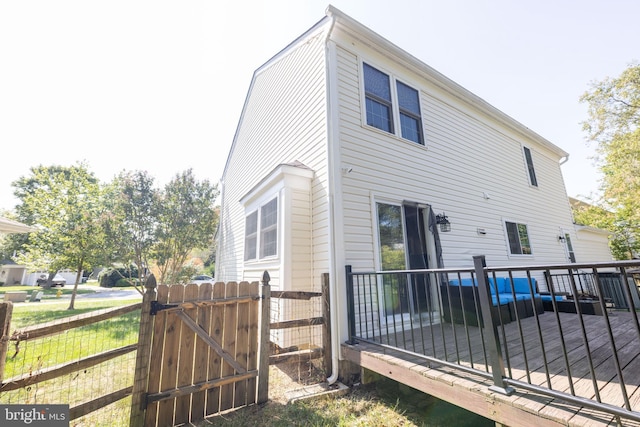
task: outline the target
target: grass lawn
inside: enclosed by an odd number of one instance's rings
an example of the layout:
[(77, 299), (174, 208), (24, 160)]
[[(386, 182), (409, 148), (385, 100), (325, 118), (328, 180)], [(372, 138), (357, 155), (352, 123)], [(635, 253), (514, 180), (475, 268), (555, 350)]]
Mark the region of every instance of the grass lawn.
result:
[[(376, 383), (354, 387), (346, 395), (305, 400), (287, 404), (285, 392), (303, 386), (292, 379), (292, 371), (304, 376), (309, 367), (297, 365), (285, 372), (273, 365), (270, 369), (270, 386), (269, 401), (264, 405), (255, 405), (230, 413), (211, 418), (195, 425), (200, 427), (223, 424), (227, 426), (356, 426), (494, 426), (493, 422), (414, 390), (385, 379)], [(16, 349), (11, 345), (9, 349), (5, 378), (72, 360), (112, 348), (137, 342), (139, 311), (129, 314), (60, 334), (60, 340), (46, 338), (32, 342), (22, 343), (15, 359), (10, 358)], [(132, 353), (119, 364), (88, 369), (59, 379), (58, 382), (72, 382), (71, 392), (63, 391), (62, 385), (51, 382), (9, 393), (15, 394), (14, 398), (1, 403), (31, 402), (40, 401), (76, 404), (85, 400), (88, 394), (100, 396), (104, 386), (110, 391), (132, 384), (136, 353)], [(90, 311), (141, 302), (139, 298), (128, 300), (78, 300), (74, 311), (67, 310), (69, 299), (14, 305), (11, 327), (12, 331), (29, 326), (67, 317)], [(95, 426), (127, 425), (130, 399), (124, 399), (111, 410), (99, 410), (82, 421)], [(119, 384), (101, 384), (105, 379)], [(323, 377), (314, 378), (310, 383)]]
[(54, 320), (101, 309), (134, 304), (142, 301), (139, 297), (134, 299), (126, 300), (119, 299), (94, 301), (86, 300), (76, 300), (74, 306), (75, 310), (67, 310), (69, 304), (69, 300), (47, 301), (43, 303), (33, 303), (14, 305), (11, 323), (11, 330), (21, 329), (27, 326), (36, 325)]
[(315, 398), (288, 403), (283, 398), (283, 388), (291, 387), (286, 374), (273, 365), (270, 369), (270, 387), (269, 400), (266, 404), (250, 406), (239, 410), (207, 419), (198, 423), (198, 427), (221, 425), (232, 427), (259, 426), (266, 427), (312, 426), (319, 427), (391, 427), (395, 426), (412, 427), (495, 427), (494, 422), (423, 393), (402, 385), (390, 379), (382, 378), (374, 383), (354, 386), (346, 395), (340, 395)]

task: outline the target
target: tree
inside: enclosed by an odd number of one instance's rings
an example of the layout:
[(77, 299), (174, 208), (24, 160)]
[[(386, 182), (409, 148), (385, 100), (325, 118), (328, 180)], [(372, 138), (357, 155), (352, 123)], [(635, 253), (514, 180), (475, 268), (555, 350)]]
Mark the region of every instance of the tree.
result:
[(22, 202), (16, 208), (19, 218), (27, 223), (40, 225), (42, 230), (36, 233), (31, 233), (24, 245), (25, 251), (18, 257), (19, 261), (32, 268), (47, 269), (49, 273), (48, 286), (58, 269), (70, 267), (76, 268), (77, 273), (69, 309), (73, 309), (78, 285), (83, 270), (94, 263), (104, 240), (102, 222), (104, 209), (100, 183), (84, 164), (69, 167), (57, 166), (39, 166), (30, 168), (31, 174), (12, 183), (15, 188), (14, 194)]
[(601, 186), (602, 199), (599, 203), (600, 207), (613, 213), (610, 231), (617, 232), (619, 239), (612, 244), (612, 250), (616, 245), (620, 247), (616, 256), (627, 258), (634, 255), (635, 242), (640, 242), (640, 160), (640, 64), (631, 64), (619, 77), (606, 79), (591, 84), (591, 88), (581, 97), (581, 101), (588, 105), (588, 118), (583, 124), (583, 128), (587, 133), (589, 140), (597, 143), (597, 160), (603, 175)]
[[(150, 254), (156, 239), (160, 208), (160, 191), (154, 187), (154, 178), (144, 171), (127, 172), (123, 171), (117, 176), (112, 185), (110, 194), (111, 212), (110, 220), (107, 224), (107, 232), (114, 245), (113, 250), (114, 258), (120, 261), (126, 266), (135, 264), (140, 275), (144, 274), (149, 265)], [(138, 291), (142, 293), (142, 289), (137, 282), (134, 282)]]
[(159, 273), (159, 283), (180, 283), (188, 279), (183, 272), (187, 274), (183, 269), (191, 251), (197, 248), (204, 248), (210, 245), (217, 226), (218, 216), (214, 205), (218, 194), (217, 186), (211, 184), (206, 180), (197, 182), (191, 169), (176, 175), (165, 187), (162, 197), (158, 228), (157, 241), (154, 252)]

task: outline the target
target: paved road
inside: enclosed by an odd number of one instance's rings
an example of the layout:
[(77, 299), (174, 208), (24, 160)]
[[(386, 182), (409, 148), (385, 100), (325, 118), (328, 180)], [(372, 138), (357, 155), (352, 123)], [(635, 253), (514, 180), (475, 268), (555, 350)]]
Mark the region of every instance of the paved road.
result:
[[(131, 288), (105, 288), (94, 285), (78, 284), (78, 290), (92, 290), (92, 293), (80, 293), (76, 295), (76, 300), (81, 299), (130, 299), (138, 297), (142, 300), (142, 297), (139, 292)], [(71, 299), (71, 294), (61, 295), (60, 299)], [(74, 285), (67, 285), (63, 288), (66, 290), (72, 290)], [(42, 301), (54, 301), (59, 299), (52, 299), (48, 298)], [(61, 289), (57, 287), (53, 289)]]

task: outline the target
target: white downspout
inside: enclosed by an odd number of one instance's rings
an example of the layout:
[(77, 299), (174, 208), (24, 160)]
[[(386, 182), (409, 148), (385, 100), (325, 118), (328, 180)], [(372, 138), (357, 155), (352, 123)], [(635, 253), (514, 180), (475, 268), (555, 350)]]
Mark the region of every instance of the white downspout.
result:
[(340, 166), (335, 164), (336, 157), (334, 144), (340, 139), (337, 133), (338, 113), (334, 103), (337, 98), (332, 95), (337, 90), (335, 73), (332, 68), (335, 49), (329, 47), (330, 38), (335, 22), (335, 17), (331, 15), (331, 19), (325, 40), (326, 67), (327, 125), (327, 146), (328, 192), (327, 200), (329, 207), (328, 211), (329, 215), (329, 267), (330, 292), (329, 299), (331, 322), (332, 373), (326, 380), (329, 385), (337, 381), (339, 373), (339, 352), (340, 348), (339, 335), (337, 292), (336, 244), (335, 227), (335, 206), (334, 197), (336, 186), (336, 169)]

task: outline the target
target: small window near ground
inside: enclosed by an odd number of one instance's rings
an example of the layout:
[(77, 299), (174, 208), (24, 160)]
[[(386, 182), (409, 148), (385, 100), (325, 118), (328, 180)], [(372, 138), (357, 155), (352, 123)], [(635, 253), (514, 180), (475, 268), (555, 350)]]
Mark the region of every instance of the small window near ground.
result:
[(528, 232), (527, 225), (513, 222), (505, 222), (509, 243), (510, 253), (514, 255), (530, 255), (532, 252)]
[(523, 147), (529, 178), (530, 184), (537, 187), (538, 185), (537, 181), (534, 167), (533, 163), (532, 154), (530, 149), (526, 147)]

